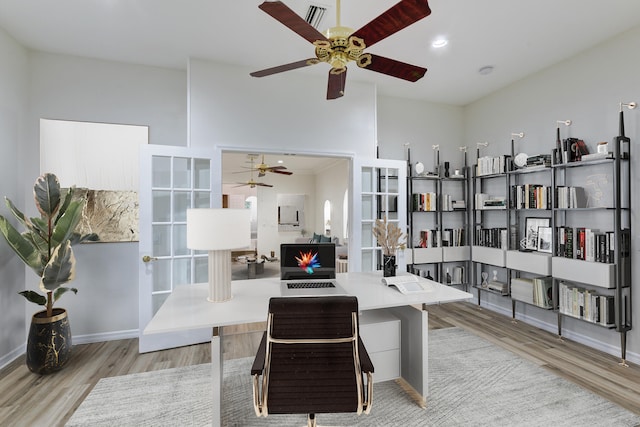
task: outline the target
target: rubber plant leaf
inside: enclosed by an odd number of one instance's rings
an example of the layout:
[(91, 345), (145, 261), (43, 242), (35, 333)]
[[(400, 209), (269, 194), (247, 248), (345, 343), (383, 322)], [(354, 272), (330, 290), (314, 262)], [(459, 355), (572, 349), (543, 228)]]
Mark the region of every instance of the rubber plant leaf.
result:
[(54, 247), (70, 239), (82, 217), (84, 204), (84, 200), (76, 200), (71, 202), (63, 215), (59, 219), (55, 225), (51, 238), (51, 246)]
[(40, 253), (32, 243), (20, 234), (4, 217), (0, 216), (0, 231), (8, 243), (14, 251), (23, 261), (27, 265), (35, 271), (40, 276), (42, 268)]
[(65, 213), (73, 198), (73, 194), (75, 187), (70, 187), (72, 188), (69, 188), (64, 198), (63, 202), (58, 211), (58, 217), (57, 217), (55, 222), (57, 223), (61, 216)]
[(18, 293), (23, 296), (27, 299), (27, 300), (31, 302), (42, 306), (46, 305), (46, 298), (36, 292), (27, 290), (29, 291), (23, 291)]
[(37, 178), (34, 185), (34, 198), (36, 206), (41, 215), (52, 220), (60, 206), (61, 197), (59, 181), (55, 175), (50, 173), (47, 173)]
[(75, 267), (76, 261), (71, 246), (70, 241), (67, 240), (55, 248), (50, 259), (48, 264), (44, 268), (40, 284), (40, 289), (44, 292), (50, 292), (54, 291), (61, 285), (74, 279), (75, 275)]
[[(12, 201), (5, 197), (5, 201), (8, 208), (19, 222), (24, 226), (27, 231), (33, 232), (38, 234), (42, 236), (46, 236), (46, 222), (45, 222), (39, 218), (35, 218), (29, 219), (14, 205)], [(39, 224), (34, 224), (32, 221), (36, 220), (40, 222)]]
[(71, 291), (75, 294), (77, 294), (78, 290), (76, 288), (59, 287), (54, 293), (54, 302), (58, 300), (61, 296), (65, 294), (66, 292)]

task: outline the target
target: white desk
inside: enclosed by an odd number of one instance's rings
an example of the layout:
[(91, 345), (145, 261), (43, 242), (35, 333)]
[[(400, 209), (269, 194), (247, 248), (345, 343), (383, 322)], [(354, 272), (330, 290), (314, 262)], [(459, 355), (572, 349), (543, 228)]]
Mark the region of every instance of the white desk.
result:
[[(278, 278), (232, 281), (232, 300), (224, 303), (211, 303), (207, 301), (208, 284), (185, 285), (177, 287), (161, 307), (144, 330), (144, 334), (186, 331), (202, 328), (213, 328), (211, 344), (213, 396), (213, 426), (219, 426), (221, 421), (221, 398), (223, 361), (221, 342), (221, 327), (225, 326), (265, 321), (270, 297), (280, 296), (280, 286)], [(425, 406), (428, 393), (428, 341), (427, 332), (428, 326), (427, 305), (472, 299), (472, 294), (425, 279), (419, 279), (431, 285), (432, 290), (428, 292), (405, 295), (381, 283), (381, 271), (372, 273), (342, 273), (337, 275), (338, 280), (348, 293), (357, 297), (360, 310), (387, 309), (401, 320), (401, 375), (422, 397)], [(422, 310), (415, 309), (414, 305), (422, 306)]]

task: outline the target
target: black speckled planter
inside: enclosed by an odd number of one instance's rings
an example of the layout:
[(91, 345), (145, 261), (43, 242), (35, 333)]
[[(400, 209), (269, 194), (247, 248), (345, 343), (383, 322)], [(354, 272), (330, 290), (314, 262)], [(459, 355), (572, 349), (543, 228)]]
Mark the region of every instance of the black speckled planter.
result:
[(67, 311), (61, 308), (54, 308), (52, 317), (46, 317), (46, 310), (38, 312), (33, 315), (29, 332), (26, 351), (26, 360), (29, 370), (38, 374), (49, 374), (57, 371), (63, 368), (69, 360), (71, 355), (72, 341), (69, 321)]
[(383, 255), (383, 277), (388, 277), (395, 276), (396, 274), (396, 260), (395, 256), (385, 255)]

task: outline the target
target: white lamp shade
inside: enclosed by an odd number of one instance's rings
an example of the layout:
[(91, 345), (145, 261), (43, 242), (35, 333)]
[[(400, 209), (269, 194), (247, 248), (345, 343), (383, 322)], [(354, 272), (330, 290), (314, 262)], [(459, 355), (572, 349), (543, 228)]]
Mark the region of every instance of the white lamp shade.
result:
[(250, 213), (250, 209), (224, 209), (203, 208), (199, 209), (187, 209), (187, 248), (195, 250), (228, 250), (249, 247), (251, 235)]

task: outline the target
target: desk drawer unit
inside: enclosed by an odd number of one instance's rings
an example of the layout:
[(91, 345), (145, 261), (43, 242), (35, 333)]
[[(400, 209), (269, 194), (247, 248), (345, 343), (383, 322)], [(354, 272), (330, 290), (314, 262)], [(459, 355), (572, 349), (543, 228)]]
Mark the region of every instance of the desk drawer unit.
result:
[(400, 320), (384, 309), (361, 312), (360, 318), (360, 335), (374, 365), (374, 382), (379, 382), (399, 378), (400, 376), (400, 336), (401, 324)]

